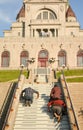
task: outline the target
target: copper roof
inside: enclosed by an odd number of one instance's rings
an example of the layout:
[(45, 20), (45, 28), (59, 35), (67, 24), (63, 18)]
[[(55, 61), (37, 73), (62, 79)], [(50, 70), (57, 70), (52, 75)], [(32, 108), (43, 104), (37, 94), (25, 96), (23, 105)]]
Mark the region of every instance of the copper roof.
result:
[(21, 17), (25, 17), (25, 7), (24, 4), (17, 15), (16, 19), (20, 18)]
[(75, 14), (72, 9), (70, 5), (66, 13), (66, 17), (72, 16), (70, 17), (76, 17)]

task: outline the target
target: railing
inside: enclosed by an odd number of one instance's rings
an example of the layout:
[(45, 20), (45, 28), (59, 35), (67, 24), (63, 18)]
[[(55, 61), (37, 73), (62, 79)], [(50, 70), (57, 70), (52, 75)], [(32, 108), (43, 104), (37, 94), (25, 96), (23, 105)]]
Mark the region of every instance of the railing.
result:
[(20, 79), (23, 69), (21, 69), (20, 72), (18, 79), (18, 81), (13, 83), (11, 83), (11, 84), (8, 91), (6, 96), (2, 107), (0, 113), (0, 130), (4, 130), (6, 125), (7, 125), (7, 122), (8, 118), (12, 105), (15, 95), (17, 87), (18, 87), (18, 83)]
[(15, 85), (16, 87), (16, 83), (11, 83), (11, 84), (7, 93), (7, 97), (6, 95), (3, 105), (1, 109), (0, 116), (0, 130), (4, 130), (5, 127), (7, 123), (8, 115), (9, 115), (12, 104), (14, 97), (16, 89)]
[[(72, 124), (75, 128), (75, 130), (79, 130), (78, 121), (77, 123), (75, 112), (72, 104), (71, 97), (68, 90), (67, 83), (65, 77), (63, 69), (62, 71), (63, 79), (67, 93), (67, 97), (65, 97), (69, 100), (71, 108), (68, 109), (68, 112), (70, 116), (69, 117), (70, 122), (71, 130), (73, 130)], [(73, 116), (72, 118), (69, 111), (72, 111), (73, 115)], [(72, 121), (72, 120), (74, 116), (74, 121)], [(63, 91), (64, 91), (64, 90), (63, 89)], [(67, 103), (67, 100), (66, 101)]]

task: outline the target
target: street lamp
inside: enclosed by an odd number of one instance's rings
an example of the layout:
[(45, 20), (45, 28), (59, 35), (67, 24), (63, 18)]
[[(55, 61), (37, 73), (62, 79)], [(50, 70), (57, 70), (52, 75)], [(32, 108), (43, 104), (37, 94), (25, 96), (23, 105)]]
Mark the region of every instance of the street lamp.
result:
[(65, 64), (63, 64), (62, 66), (63, 70), (65, 68)]
[(55, 62), (55, 58), (51, 57), (53, 58), (51, 58), (48, 60), (50, 64)]
[(30, 64), (35, 62), (35, 58), (31, 57), (33, 58), (27, 59), (26, 58), (26, 62), (29, 62)]
[[(18, 79), (18, 83), (20, 80), (21, 76), (24, 66), (22, 63), (20, 66), (21, 69), (20, 72)], [(18, 86), (18, 85), (17, 84), (17, 86)]]
[[(31, 64), (35, 62), (35, 58), (31, 57), (33, 58), (27, 59), (26, 58), (26, 62)], [(28, 65), (27, 67), (27, 79), (28, 77), (28, 71), (29, 73)]]
[(22, 70), (24, 68), (24, 64), (22, 64), (20, 66)]

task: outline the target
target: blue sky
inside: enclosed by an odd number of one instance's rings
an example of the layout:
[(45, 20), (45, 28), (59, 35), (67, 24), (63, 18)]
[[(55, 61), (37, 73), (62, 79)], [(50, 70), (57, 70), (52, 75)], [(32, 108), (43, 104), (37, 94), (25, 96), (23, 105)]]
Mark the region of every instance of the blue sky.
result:
[[(6, 30), (10, 30), (11, 23), (16, 21), (16, 18), (17, 14), (22, 6), (23, 2), (23, 0), (0, 0), (0, 36), (3, 36), (3, 31)], [(78, 21), (80, 24), (80, 28), (83, 29), (83, 14), (82, 16), (83, 10), (83, 0), (78, 1), (80, 0), (69, 0), (69, 2), (73, 10), (74, 11)]]

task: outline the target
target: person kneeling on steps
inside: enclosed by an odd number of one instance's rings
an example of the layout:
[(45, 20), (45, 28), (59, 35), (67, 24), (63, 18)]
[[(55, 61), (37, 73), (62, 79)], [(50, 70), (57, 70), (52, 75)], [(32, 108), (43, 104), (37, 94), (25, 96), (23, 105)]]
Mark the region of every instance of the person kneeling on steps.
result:
[(55, 100), (53, 100), (49, 102), (48, 101), (47, 107), (48, 105), (48, 112), (50, 109), (50, 107), (53, 113), (54, 117), (56, 117), (57, 121), (60, 122), (62, 115), (65, 113), (66, 109), (66, 105), (63, 100), (59, 99)]
[(22, 89), (21, 95), (24, 100), (24, 103), (26, 107), (27, 105), (30, 106), (31, 106), (31, 105), (33, 102), (33, 94), (36, 93), (37, 94), (37, 98), (39, 98), (39, 92), (35, 90), (30, 87), (27, 88), (26, 87), (23, 91)]

